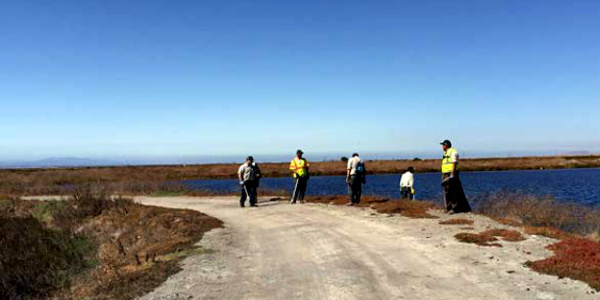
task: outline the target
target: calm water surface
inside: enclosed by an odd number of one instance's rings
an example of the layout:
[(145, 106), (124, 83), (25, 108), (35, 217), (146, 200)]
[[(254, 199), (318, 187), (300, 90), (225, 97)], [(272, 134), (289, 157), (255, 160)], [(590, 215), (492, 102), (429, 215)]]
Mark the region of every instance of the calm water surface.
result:
[[(549, 195), (561, 201), (572, 201), (593, 206), (600, 206), (600, 169), (567, 169), (563, 170), (509, 171), (489, 172), (461, 172), (461, 179), (467, 195), (472, 202), (483, 196), (490, 193), (506, 191), (545, 196)], [(367, 184), (363, 190), (363, 194), (398, 198), (399, 194), (399, 186), (400, 174), (393, 174), (389, 175), (372, 175), (367, 177)], [(347, 194), (347, 187), (344, 176), (313, 176), (309, 181), (307, 195), (322, 195)], [(415, 174), (415, 187), (417, 199), (423, 199), (442, 200), (442, 192), (439, 173)], [(204, 189), (223, 192), (239, 192), (238, 180), (187, 180), (183, 183), (195, 189)], [(261, 188), (276, 189), (283, 189), (291, 193), (294, 183), (292, 178), (263, 178), (261, 182)]]

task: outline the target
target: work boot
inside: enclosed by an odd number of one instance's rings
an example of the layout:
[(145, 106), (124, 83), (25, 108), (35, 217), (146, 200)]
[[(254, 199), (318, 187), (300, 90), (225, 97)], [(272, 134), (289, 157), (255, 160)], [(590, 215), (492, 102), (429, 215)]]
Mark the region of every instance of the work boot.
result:
[(350, 202), (345, 205), (347, 206), (354, 206), (354, 203)]

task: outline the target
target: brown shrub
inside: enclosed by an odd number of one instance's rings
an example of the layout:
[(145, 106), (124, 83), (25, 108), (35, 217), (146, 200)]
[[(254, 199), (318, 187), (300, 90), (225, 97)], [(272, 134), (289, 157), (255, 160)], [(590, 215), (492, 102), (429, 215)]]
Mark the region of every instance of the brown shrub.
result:
[(444, 225), (473, 225), (474, 223), (474, 221), (473, 220), (463, 219), (448, 219), (450, 220), (440, 221), (439, 224)]
[(161, 259), (173, 253), (184, 253), (195, 249), (195, 245), (207, 231), (222, 226), (222, 222), (216, 219), (193, 210), (171, 209), (160, 207), (146, 206), (130, 202), (126, 206), (114, 207), (85, 223), (81, 228), (82, 232), (94, 238), (100, 246), (98, 256), (100, 264), (96, 270), (102, 270), (76, 282), (71, 292), (65, 294), (65, 298), (84, 298), (93, 295), (103, 295), (97, 299), (133, 299), (151, 291), (171, 275), (179, 270), (178, 263), (185, 255), (176, 255), (170, 259)]
[[(0, 201), (0, 245), (17, 245), (0, 249), (0, 299), (11, 299), (16, 297), (4, 297), (5, 293), (17, 293), (23, 298), (51, 295), (59, 289), (56, 299), (82, 299), (92, 297), (96, 299), (132, 299), (151, 291), (179, 269), (178, 263), (189, 251), (194, 251), (196, 242), (208, 231), (222, 225), (220, 221), (196, 211), (144, 206), (127, 199), (104, 197), (88, 198), (93, 193), (85, 192), (77, 200), (61, 201), (25, 201), (14, 199)], [(95, 245), (89, 259), (96, 262), (95, 267), (86, 272), (81, 272), (78, 253), (70, 250), (68, 238), (73, 230)], [(34, 227), (22, 223), (9, 228), (4, 225), (13, 223), (1, 221), (10, 216), (15, 219), (17, 215), (24, 216)], [(35, 281), (28, 280), (25, 271), (36, 271)], [(75, 249), (84, 249), (85, 244), (76, 239)], [(65, 264), (74, 271), (60, 271)], [(73, 283), (71, 289), (67, 289), (69, 281)], [(180, 253), (164, 259), (173, 253)], [(19, 244), (22, 239), (24, 244)]]
[(578, 238), (568, 238), (557, 243), (546, 247), (554, 252), (554, 256), (550, 257), (546, 259), (533, 262), (527, 262), (526, 265), (537, 272), (580, 280), (585, 282), (595, 289), (600, 291), (600, 244), (594, 242), (586, 239)]
[(69, 287), (72, 277), (87, 266), (86, 255), (93, 251), (93, 246), (82, 236), (74, 235), (64, 230), (55, 230), (46, 228), (36, 219), (30, 216), (25, 218), (13, 217), (0, 217), (0, 299), (45, 298), (51, 296), (57, 290)]

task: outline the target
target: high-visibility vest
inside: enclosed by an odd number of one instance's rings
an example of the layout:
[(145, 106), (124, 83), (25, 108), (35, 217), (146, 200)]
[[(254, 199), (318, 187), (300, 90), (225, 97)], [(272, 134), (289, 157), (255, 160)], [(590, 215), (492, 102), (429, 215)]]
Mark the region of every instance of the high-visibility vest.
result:
[(308, 173), (307, 169), (310, 165), (308, 163), (305, 159), (299, 159), (296, 157), (291, 161), (289, 169), (293, 171), (294, 172), (293, 174), (294, 178), (299, 177), (303, 177), (307, 175), (308, 175)]
[[(449, 148), (445, 153), (445, 154), (442, 161), (442, 173), (451, 173), (453, 169), (453, 164), (451, 161), (451, 155), (458, 152), (453, 148)], [(455, 171), (458, 171), (458, 162), (457, 160)]]

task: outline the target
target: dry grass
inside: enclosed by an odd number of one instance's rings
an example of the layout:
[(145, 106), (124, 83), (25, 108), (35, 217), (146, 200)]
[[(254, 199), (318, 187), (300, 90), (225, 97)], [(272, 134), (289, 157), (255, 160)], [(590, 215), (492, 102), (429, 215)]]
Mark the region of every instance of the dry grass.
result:
[(455, 238), (462, 242), (469, 243), (473, 243), (482, 246), (492, 246), (501, 247), (501, 245), (497, 243), (491, 243), (496, 241), (500, 238), (505, 241), (516, 242), (526, 240), (521, 233), (517, 231), (504, 229), (490, 229), (477, 234), (469, 233), (460, 233), (455, 235)]
[[(367, 197), (362, 197), (361, 202), (357, 207), (369, 207), (375, 210), (379, 213), (390, 214), (399, 214), (406, 217), (413, 218), (429, 218), (434, 219), (439, 218), (428, 213), (428, 210), (435, 208), (434, 204), (430, 202), (424, 201), (392, 200), (385, 198), (366, 196)], [(335, 205), (344, 205), (349, 202), (348, 197), (339, 195), (340, 196), (312, 196), (307, 198), (307, 202), (328, 204)]]
[(600, 244), (594, 242), (586, 239), (578, 238), (568, 238), (555, 244), (548, 246), (548, 249), (554, 252), (554, 256), (546, 259), (533, 262), (525, 263), (532, 269), (541, 273), (570, 278), (583, 281), (587, 283), (596, 290), (600, 290)]
[(543, 236), (560, 240), (573, 237), (573, 235), (569, 234), (566, 233), (560, 230), (555, 228), (545, 227), (536, 227), (526, 226), (528, 227), (524, 227), (524, 231), (526, 234)]
[(440, 221), (439, 224), (444, 225), (473, 225), (474, 223), (474, 221), (473, 220), (463, 219), (448, 219), (450, 220)]
[[(477, 212), (491, 217), (505, 224), (520, 226), (552, 228), (569, 233), (584, 236), (597, 236), (600, 231), (600, 211), (591, 208), (587, 206), (573, 203), (561, 203), (556, 201), (551, 198), (517, 194), (503, 193), (491, 195), (478, 201), (476, 210)], [(539, 233), (550, 232), (549, 230), (538, 229)]]

